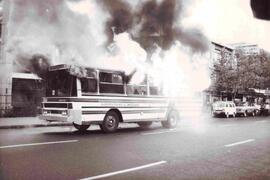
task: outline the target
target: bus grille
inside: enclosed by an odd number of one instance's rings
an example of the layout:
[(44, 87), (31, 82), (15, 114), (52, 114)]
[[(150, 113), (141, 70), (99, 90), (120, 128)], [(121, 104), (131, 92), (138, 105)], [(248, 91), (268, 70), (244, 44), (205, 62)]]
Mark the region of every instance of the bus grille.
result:
[(65, 108), (72, 109), (72, 104), (70, 103), (44, 103), (44, 108)]

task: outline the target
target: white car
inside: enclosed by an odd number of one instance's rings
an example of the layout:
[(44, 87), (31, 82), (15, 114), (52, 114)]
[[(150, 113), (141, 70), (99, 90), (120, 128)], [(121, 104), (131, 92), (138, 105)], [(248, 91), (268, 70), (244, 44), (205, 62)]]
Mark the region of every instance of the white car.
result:
[(258, 109), (255, 105), (247, 103), (238, 103), (240, 104), (236, 105), (236, 112), (237, 110), (236, 114), (241, 116), (241, 115), (245, 117), (249, 115), (254, 116), (257, 114), (258, 114)]
[(231, 116), (235, 117), (236, 113), (236, 106), (234, 102), (230, 101), (218, 101), (214, 103), (213, 104), (212, 115), (215, 116), (220, 115), (224, 115), (228, 118), (230, 116)]

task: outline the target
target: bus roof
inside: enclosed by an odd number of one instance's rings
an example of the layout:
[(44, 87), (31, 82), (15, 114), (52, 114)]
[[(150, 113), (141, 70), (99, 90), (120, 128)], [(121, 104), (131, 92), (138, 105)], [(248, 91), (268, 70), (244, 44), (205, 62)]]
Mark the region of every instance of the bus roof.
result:
[(94, 68), (90, 67), (83, 66), (73, 65), (64, 64), (60, 64), (58, 65), (50, 66), (49, 69), (49, 71), (53, 71), (62, 70), (66, 69), (72, 71), (76, 71), (77, 69), (84, 70), (84, 69), (87, 70), (98, 70), (104, 72), (108, 72), (121, 74), (124, 73), (122, 74), (126, 73), (124, 71), (109, 69)]

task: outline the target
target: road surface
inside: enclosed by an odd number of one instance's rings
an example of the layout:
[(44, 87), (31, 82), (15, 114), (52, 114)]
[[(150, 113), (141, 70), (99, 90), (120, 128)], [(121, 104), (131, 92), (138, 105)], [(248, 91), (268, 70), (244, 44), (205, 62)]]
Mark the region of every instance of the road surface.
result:
[(110, 134), (103, 134), (99, 129), (92, 127), (85, 133), (80, 133), (71, 127), (52, 127), (0, 130), (0, 179), (18, 179), (22, 180), (41, 179), (55, 179), (59, 180), (64, 179), (113, 179), (117, 180), (136, 179), (163, 179), (161, 180), (189, 179), (270, 179), (270, 117), (222, 118), (198, 117), (193, 119), (186, 119), (179, 123), (178, 127), (174, 129), (167, 129), (161, 128), (160, 124), (156, 123), (148, 130), (142, 130), (137, 125), (129, 126), (124, 125), (116, 133)]

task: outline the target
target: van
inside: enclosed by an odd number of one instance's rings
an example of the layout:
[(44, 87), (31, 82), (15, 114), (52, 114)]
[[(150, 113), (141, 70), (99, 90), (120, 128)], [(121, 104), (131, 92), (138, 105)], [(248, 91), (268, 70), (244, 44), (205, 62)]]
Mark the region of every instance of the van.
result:
[(234, 102), (230, 101), (218, 101), (214, 103), (213, 104), (212, 111), (212, 115), (215, 116), (219, 115), (223, 115), (228, 118), (230, 116), (231, 116), (235, 117), (236, 113), (236, 106)]

